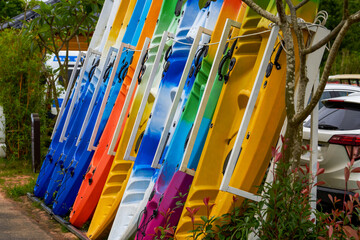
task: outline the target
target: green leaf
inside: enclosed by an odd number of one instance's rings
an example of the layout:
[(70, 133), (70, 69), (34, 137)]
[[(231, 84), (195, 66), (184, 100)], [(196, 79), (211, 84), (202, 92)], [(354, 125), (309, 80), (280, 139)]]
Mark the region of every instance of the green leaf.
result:
[(208, 222), (208, 220), (206, 216), (202, 216), (200, 217), (203, 222), (206, 223)]

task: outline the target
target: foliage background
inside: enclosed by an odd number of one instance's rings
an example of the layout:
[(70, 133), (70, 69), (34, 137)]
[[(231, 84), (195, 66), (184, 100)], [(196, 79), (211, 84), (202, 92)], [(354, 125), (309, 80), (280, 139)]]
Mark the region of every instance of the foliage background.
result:
[[(353, 25), (347, 33), (342, 43), (337, 56), (334, 64), (331, 71), (331, 75), (340, 74), (351, 73), (356, 74), (360, 73), (360, 33), (360, 24), (358, 23)], [(336, 0), (321, 0), (320, 3), (319, 10), (324, 10), (328, 12), (329, 17), (325, 26), (330, 30), (335, 28), (337, 24), (341, 21), (342, 17), (342, 1)], [(360, 9), (360, 1), (356, 0), (349, 0), (349, 5), (350, 13), (354, 13), (356, 10)], [(326, 52), (324, 58), (327, 58), (327, 54)]]
[[(67, 64), (60, 64), (60, 71), (46, 67), (46, 54), (52, 52), (58, 55), (63, 45), (67, 51), (70, 39), (80, 34), (85, 35), (89, 41), (96, 24), (104, 0), (62, 0), (51, 6), (37, 0), (0, 0), (0, 25), (15, 16), (39, 4), (40, 8), (35, 11), (41, 15), (28, 23), (27, 21), (22, 29), (7, 29), (0, 31), (0, 104), (4, 109), (4, 113), (6, 120), (5, 138), (7, 160), (21, 160), (28, 165), (31, 161), (31, 113), (38, 113), (41, 120), (42, 155), (46, 154), (50, 141), (49, 137), (52, 131), (55, 119), (51, 119), (50, 109), (53, 98), (57, 100), (55, 82), (61, 72), (67, 78)], [(49, 94), (49, 89), (54, 89), (54, 94)], [(43, 41), (38, 40), (43, 36)]]
[(40, 50), (34, 51), (30, 51), (31, 39), (27, 36), (22, 34), (21, 30), (16, 30), (6, 29), (0, 33), (0, 84), (1, 88), (0, 95), (0, 103), (3, 107), (6, 120), (6, 129), (5, 133), (6, 139), (6, 150), (8, 159), (18, 159), (20, 160), (31, 159), (31, 121), (30, 117), (31, 113), (38, 113), (42, 121), (41, 126), (43, 144), (46, 140), (46, 133), (48, 124), (48, 120), (46, 116), (48, 104), (45, 103), (44, 92), (42, 65), (42, 59)]
[(25, 6), (25, 4), (24, 0), (0, 0), (0, 23), (6, 20), (6, 19), (11, 18), (18, 15), (22, 13)]

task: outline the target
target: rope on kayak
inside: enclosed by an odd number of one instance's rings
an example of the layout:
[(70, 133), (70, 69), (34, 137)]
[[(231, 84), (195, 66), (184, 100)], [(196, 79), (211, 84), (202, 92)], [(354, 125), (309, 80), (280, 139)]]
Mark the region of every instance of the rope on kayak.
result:
[[(140, 52), (143, 50), (139, 49), (133, 49), (125, 48), (127, 49), (123, 50), (123, 52)], [(159, 44), (156, 44), (152, 46), (147, 48), (147, 50), (152, 50), (150, 49), (158, 48), (159, 46)], [(174, 40), (173, 39), (171, 36), (166, 37), (169, 39), (167, 40), (166, 41), (166, 42), (170, 42)]]
[[(314, 23), (303, 22), (303, 23), (306, 27), (311, 26), (323, 26), (327, 19), (327, 13), (322, 13), (322, 11), (320, 11)], [(271, 31), (271, 29), (270, 29), (255, 33), (251, 33), (234, 37), (227, 39), (227, 42), (232, 40), (254, 36), (263, 34)], [(202, 43), (198, 45), (200, 46), (208, 46), (215, 45), (219, 44), (219, 42), (216, 42), (212, 43)], [(171, 37), (173, 41), (180, 44), (187, 45), (191, 46), (192, 44), (191, 43), (187, 43), (176, 40), (172, 37)], [(283, 38), (282, 37), (279, 33), (279, 38)], [(283, 50), (286, 51), (286, 50), (283, 45)], [(269, 27), (271, 28), (273, 24), (272, 23)]]
[[(268, 29), (270, 30), (265, 30), (260, 32), (247, 34), (246, 35), (242, 35), (234, 37), (227, 39), (227, 41), (235, 40), (236, 39), (240, 38), (244, 38), (252, 36), (260, 35), (264, 33), (270, 32), (272, 30)], [(200, 46), (208, 46), (215, 45), (219, 44), (219, 42), (216, 42), (212, 43), (202, 43), (198, 45)], [(180, 44), (187, 45), (191, 46), (192, 44), (191, 43), (187, 43), (183, 42), (173, 39), (173, 41)]]
[[(328, 18), (328, 13), (325, 11), (319, 11), (314, 21), (314, 23), (305, 22), (305, 21), (301, 19), (299, 19), (303, 21), (301, 23), (305, 25), (306, 27), (311, 26), (324, 26)], [(227, 39), (227, 42), (233, 40), (240, 38), (244, 38), (263, 34), (271, 31), (271, 29), (270, 29), (255, 33), (251, 33), (234, 37)], [(172, 41), (181, 44), (190, 46), (193, 44), (191, 43), (187, 43), (177, 40), (175, 40), (175, 37), (169, 36), (168, 35), (168, 39), (166, 42)], [(212, 43), (202, 43), (198, 45), (200, 46), (208, 46), (215, 45), (219, 44), (219, 42), (216, 42)], [(137, 49), (126, 49), (122, 51), (125, 52), (140, 52), (143, 50)], [(156, 45), (147, 48), (147, 50), (150, 50), (158, 47), (157, 43)], [(270, 28), (275, 24), (270, 24), (269, 26)], [(279, 33), (279, 37), (282, 38), (282, 37)], [(286, 52), (286, 50), (283, 45), (283, 48)]]
[[(270, 30), (265, 30), (260, 32), (247, 34), (246, 35), (242, 35), (234, 37), (227, 39), (227, 41), (235, 40), (236, 39), (240, 38), (244, 38), (252, 36), (260, 35), (264, 33), (270, 32), (272, 30), (268, 29)], [(183, 45), (192, 46), (192, 43), (188, 43), (177, 40), (174, 39), (176, 38), (169, 36), (168, 35), (169, 40), (168, 38), (167, 42), (172, 41)], [(208, 46), (215, 45), (219, 44), (219, 42), (215, 42), (213, 43), (200, 43), (199, 46)], [(127, 49), (122, 52), (128, 51), (129, 52), (141, 52), (142, 50)], [(153, 46), (148, 48), (148, 50), (159, 47), (157, 46), (159, 45), (155, 45)]]

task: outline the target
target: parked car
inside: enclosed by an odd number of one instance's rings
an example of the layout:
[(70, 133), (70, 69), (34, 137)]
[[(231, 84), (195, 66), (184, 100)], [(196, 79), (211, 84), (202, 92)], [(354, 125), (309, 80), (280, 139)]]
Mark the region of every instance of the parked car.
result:
[[(323, 106), (323, 105), (322, 101), (326, 99), (344, 96), (348, 96), (350, 94), (356, 93), (360, 93), (360, 86), (336, 83), (328, 83), (326, 85), (322, 95), (319, 101), (319, 108), (320, 110)], [(337, 75), (333, 76), (331, 76), (328, 78), (333, 80), (337, 78), (334, 77), (341, 76), (345, 76), (343, 75)], [(304, 122), (304, 124), (309, 121), (310, 121), (310, 116), (308, 116)], [(342, 79), (341, 77), (340, 80)]]
[(330, 98), (345, 96), (346, 96), (352, 93), (359, 92), (360, 92), (360, 87), (358, 86), (344, 84), (328, 83), (325, 87), (324, 91), (319, 102), (319, 110), (323, 105), (322, 100)]
[[(360, 93), (360, 87), (355, 85), (344, 84), (336, 83), (328, 83), (326, 85), (322, 95), (319, 101), (319, 108), (320, 110), (323, 106), (322, 100), (336, 97), (345, 96), (346, 96), (350, 94), (358, 92)], [(328, 77), (333, 80), (334, 80), (337, 75), (333, 76)], [(306, 122), (310, 120), (310, 116), (308, 116), (304, 122)], [(340, 76), (344, 76), (342, 75), (340, 75)]]
[[(318, 160), (320, 167), (325, 168), (325, 173), (318, 176), (318, 181), (324, 181), (325, 185), (318, 188), (318, 197), (322, 199), (325, 203), (330, 201), (327, 196), (329, 192), (339, 197), (343, 197), (346, 189), (345, 184), (344, 169), (351, 159), (355, 159), (354, 167), (360, 167), (360, 93), (354, 93), (347, 96), (326, 99), (322, 100), (323, 106), (319, 111), (318, 132)], [(347, 194), (351, 194), (355, 192), (360, 192), (355, 181), (360, 181), (360, 173), (352, 173), (348, 183), (348, 190)], [(304, 144), (310, 144), (310, 120), (306, 120), (303, 129), (303, 136)], [(301, 156), (302, 164), (309, 163), (310, 157), (310, 151)], [(325, 94), (332, 95), (329, 90)]]

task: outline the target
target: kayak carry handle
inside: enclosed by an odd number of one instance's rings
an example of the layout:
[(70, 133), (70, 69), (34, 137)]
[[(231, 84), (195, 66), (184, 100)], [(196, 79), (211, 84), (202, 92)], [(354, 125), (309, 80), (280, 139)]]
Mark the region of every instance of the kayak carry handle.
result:
[[(215, 56), (209, 75), (201, 100), (195, 119), (188, 142), (183, 157), (179, 170), (184, 172), (190, 175), (194, 176), (195, 171), (187, 167), (188, 165), (198, 132), (200, 128), (200, 125), (204, 115), (207, 103), (209, 99), (211, 90), (215, 82), (215, 78), (216, 78), (223, 53), (225, 48), (227, 44), (227, 37), (228, 37), (232, 27), (239, 28), (241, 27), (241, 23), (234, 21), (230, 19), (227, 19), (224, 27)], [(228, 56), (233, 53), (228, 51)], [(232, 49), (236, 46), (233, 44)]]
[[(140, 125), (143, 114), (144, 113), (148, 98), (149, 98), (151, 88), (153, 84), (155, 77), (157, 73), (161, 58), (167, 41), (169, 37), (173, 37), (173, 34), (167, 31), (164, 31), (159, 45), (158, 48), (157, 52), (149, 77), (139, 109), (137, 115), (131, 134), (128, 143), (124, 156), (123, 160), (135, 160), (135, 158), (131, 156), (130, 156), (132, 148), (134, 144), (137, 132)], [(136, 114), (136, 113), (132, 113), (132, 114)]]
[[(138, 76), (140, 71), (141, 65), (141, 61), (138, 61), (130, 86), (125, 99), (117, 125), (112, 138), (108, 152), (109, 155), (114, 155), (115, 157), (115, 145), (117, 141), (121, 128), (123, 122), (125, 118), (127, 110), (130, 104), (131, 98), (135, 89), (137, 78), (136, 76)], [(140, 55), (140, 59), (143, 59), (146, 53), (148, 47), (150, 43), (150, 38), (146, 38), (143, 45)]]
[[(95, 138), (97, 134), (104, 111), (110, 92), (116, 73), (116, 71), (112, 71), (110, 77), (104, 96), (102, 100), (100, 109), (96, 121), (88, 146), (87, 151), (91, 151), (96, 149), (95, 145), (94, 147)], [(114, 64), (113, 69), (117, 69), (124, 48), (129, 48), (134, 49), (134, 47), (128, 44), (122, 43), (121, 42), (119, 49), (118, 49)]]
[(164, 151), (168, 137), (168, 134), (174, 118), (179, 101), (190, 71), (193, 59), (194, 59), (201, 39), (202, 34), (206, 34), (210, 36), (212, 35), (212, 31), (203, 27), (199, 27), (195, 37), (192, 45), (190, 49), (188, 57), (179, 83), (178, 88), (173, 101), (169, 112), (167, 116), (166, 122), (163, 130), (161, 136), (156, 152), (153, 159), (151, 167), (154, 168), (159, 168), (162, 166), (159, 163), (161, 156)]

